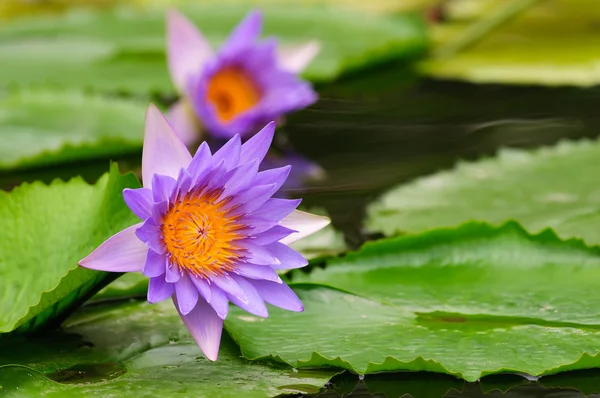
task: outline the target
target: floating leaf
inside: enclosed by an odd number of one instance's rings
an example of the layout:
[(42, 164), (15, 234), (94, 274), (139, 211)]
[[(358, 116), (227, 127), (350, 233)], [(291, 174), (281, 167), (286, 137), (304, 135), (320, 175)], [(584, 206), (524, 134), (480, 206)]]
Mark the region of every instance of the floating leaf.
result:
[(0, 169), (40, 166), (89, 158), (98, 158), (130, 153), (141, 149), (143, 137), (143, 123), (146, 104), (135, 101), (86, 95), (76, 92), (29, 90), (25, 91), (13, 91), (0, 97), (0, 140), (4, 143), (0, 147)]
[(124, 203), (121, 192), (125, 188), (135, 188), (140, 185), (132, 174), (121, 176), (115, 164), (110, 173), (105, 175), (93, 186), (78, 178), (65, 182), (57, 180), (48, 186), (39, 183), (25, 184), (8, 193), (0, 191), (0, 333), (9, 332), (19, 327), (23, 330), (32, 330), (63, 316), (65, 312), (98, 289), (99, 285), (105, 284), (114, 277), (109, 274), (80, 268), (76, 263), (111, 235), (133, 224), (136, 218)]
[(530, 151), (507, 149), (500, 152), (497, 157), (470, 163), (461, 163), (455, 169), (419, 179), (411, 183), (397, 187), (386, 194), (368, 209), (367, 227), (390, 235), (400, 232), (417, 232), (443, 226), (455, 226), (470, 220), (480, 220), (499, 225), (510, 219), (515, 219), (529, 231), (535, 232), (551, 226), (562, 239), (577, 237), (592, 245), (600, 244), (600, 184), (595, 181), (600, 174), (600, 165), (597, 160), (600, 156), (600, 142), (583, 140), (578, 142), (563, 142), (554, 147)]
[[(600, 83), (600, 75), (597, 65), (600, 60), (600, 54), (589, 49), (600, 47), (600, 39), (595, 28), (600, 21), (600, 6), (596, 0), (554, 0), (540, 2), (507, 24), (494, 31), (470, 48), (449, 57), (433, 58), (424, 62), (421, 69), (426, 74), (437, 78), (465, 80), (478, 83), (561, 85), (592, 86)], [(448, 26), (443, 24), (436, 35), (452, 37), (452, 32), (460, 32), (465, 25), (459, 22)], [(497, 4), (504, 6), (507, 1), (501, 0)]]
[(315, 393), (337, 372), (329, 370), (295, 371), (288, 367), (278, 367), (248, 362), (240, 357), (239, 349), (224, 335), (217, 363), (204, 358), (200, 350), (185, 328), (171, 302), (167, 301), (156, 305), (141, 303), (123, 303), (85, 308), (68, 320), (62, 332), (24, 341), (18, 339), (0, 340), (1, 363), (13, 365), (0, 366), (0, 389), (6, 397), (33, 396), (53, 397), (72, 396), (141, 396), (171, 396), (176, 393), (178, 397), (270, 397), (285, 393)]
[(305, 311), (299, 314), (272, 309), (268, 319), (257, 318), (233, 309), (226, 321), (227, 330), (240, 345), (244, 356), (250, 359), (273, 357), (299, 368), (330, 365), (362, 373), (404, 370), (442, 372), (474, 381), (485, 375), (506, 372), (519, 372), (538, 375), (599, 366), (600, 318), (595, 310), (600, 303), (596, 285), (600, 274), (600, 248), (588, 248), (580, 241), (560, 241), (550, 230), (532, 237), (516, 224), (512, 223), (497, 229), (484, 224), (467, 224), (457, 229), (439, 230), (366, 244), (360, 251), (331, 261), (325, 269), (316, 269), (308, 275), (297, 272), (295, 280), (323, 284), (340, 290), (317, 285), (294, 285), (304, 303)]
[[(109, 91), (122, 90), (141, 93), (156, 91), (174, 93), (165, 62), (164, 9), (143, 10), (138, 9), (120, 8), (112, 11), (100, 12), (72, 12), (60, 17), (43, 17), (13, 20), (0, 28), (0, 86), (38, 84), (63, 87), (92, 88), (97, 91)], [(414, 55), (423, 51), (427, 43), (425, 28), (420, 18), (413, 15), (395, 16), (367, 15), (332, 7), (276, 5), (264, 9), (265, 35), (278, 35), (283, 45), (297, 44), (313, 39), (321, 41), (322, 51), (305, 72), (307, 78), (320, 81), (334, 79), (344, 71), (404, 56)], [(232, 29), (250, 8), (249, 2), (242, 1), (235, 7), (224, 7), (219, 3), (180, 7), (182, 11), (197, 24), (213, 44), (221, 43)]]

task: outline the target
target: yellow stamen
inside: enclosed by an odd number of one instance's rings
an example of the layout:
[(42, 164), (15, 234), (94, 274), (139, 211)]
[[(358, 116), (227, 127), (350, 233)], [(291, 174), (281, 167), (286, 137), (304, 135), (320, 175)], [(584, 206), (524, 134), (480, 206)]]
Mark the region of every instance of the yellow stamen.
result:
[(259, 102), (261, 95), (260, 91), (257, 85), (247, 73), (242, 69), (238, 67), (227, 67), (220, 70), (213, 75), (208, 84), (206, 99), (215, 106), (218, 118), (223, 122), (228, 122), (241, 113), (253, 107)]
[(246, 227), (238, 222), (239, 216), (231, 216), (224, 208), (227, 200), (217, 202), (220, 192), (216, 190), (198, 195), (190, 194), (171, 206), (163, 220), (162, 230), (165, 245), (171, 262), (175, 263), (182, 269), (190, 272), (200, 277), (206, 278), (211, 275), (222, 275), (235, 269), (236, 262), (242, 258), (245, 251), (234, 244), (236, 240), (244, 238), (238, 231)]

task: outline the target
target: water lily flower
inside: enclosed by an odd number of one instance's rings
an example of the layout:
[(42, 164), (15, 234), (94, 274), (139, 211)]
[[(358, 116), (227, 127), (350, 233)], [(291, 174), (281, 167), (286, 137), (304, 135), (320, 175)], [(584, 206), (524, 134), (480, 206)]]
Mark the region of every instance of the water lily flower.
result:
[(236, 135), (214, 154), (204, 142), (193, 157), (157, 108), (151, 105), (147, 111), (142, 163), (143, 189), (124, 189), (123, 196), (128, 208), (143, 221), (112, 236), (78, 264), (83, 267), (110, 272), (141, 272), (149, 278), (148, 301), (154, 303), (171, 298), (185, 324), (208, 359), (216, 361), (223, 324), (230, 302), (259, 317), (268, 317), (265, 302), (290, 311), (303, 311), (302, 303), (291, 289), (281, 280), (276, 271), (302, 267), (308, 264), (304, 257), (287, 245), (327, 226), (330, 219), (295, 210), (301, 200), (279, 199), (271, 197), (285, 181), (290, 171), (289, 166), (259, 172), (259, 165), (265, 156), (273, 138), (275, 125), (271, 122), (242, 146), (240, 136)]
[(274, 38), (258, 41), (262, 26), (261, 12), (253, 11), (235, 28), (216, 54), (197, 28), (185, 17), (173, 9), (167, 13), (167, 59), (172, 81), (183, 98), (169, 110), (167, 118), (184, 142), (189, 146), (199, 140), (200, 124), (215, 136), (228, 139), (238, 133), (244, 136), (250, 135), (271, 120), (276, 120), (285, 113), (307, 107), (318, 99), (309, 83), (300, 79), (298, 75), (319, 52), (319, 44), (313, 41), (292, 49), (282, 50)]

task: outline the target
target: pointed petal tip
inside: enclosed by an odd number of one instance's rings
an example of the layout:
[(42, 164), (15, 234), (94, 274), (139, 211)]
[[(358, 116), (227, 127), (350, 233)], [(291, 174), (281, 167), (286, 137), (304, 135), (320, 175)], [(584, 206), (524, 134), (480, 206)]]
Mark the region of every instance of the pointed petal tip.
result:
[(282, 243), (288, 245), (307, 236), (319, 231), (329, 225), (331, 221), (328, 217), (316, 215), (298, 210), (294, 210), (292, 213), (279, 222), (280, 224), (288, 228), (299, 231), (298, 233), (292, 234), (280, 241)]
[(203, 349), (203, 352), (207, 359), (208, 359), (213, 362), (217, 361), (218, 357), (218, 348), (216, 352), (212, 352), (204, 351)]

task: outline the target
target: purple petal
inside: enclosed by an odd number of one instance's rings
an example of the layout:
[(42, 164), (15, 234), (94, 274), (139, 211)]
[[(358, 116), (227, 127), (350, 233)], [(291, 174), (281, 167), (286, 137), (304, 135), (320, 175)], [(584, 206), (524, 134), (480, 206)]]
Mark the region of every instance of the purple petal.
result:
[(94, 250), (91, 254), (78, 262), (80, 266), (90, 269), (112, 272), (141, 272), (143, 268), (148, 251), (148, 247), (136, 237), (136, 231), (142, 224), (136, 224), (121, 231), (111, 237)]
[[(211, 281), (212, 281), (214, 285), (229, 295), (233, 296), (237, 298), (242, 301), (247, 302), (247, 297), (244, 291), (236, 282), (231, 276), (225, 275), (216, 275), (211, 277)], [(214, 290), (212, 290), (214, 296)]]
[(226, 183), (225, 183), (223, 192), (220, 197), (222, 199), (228, 196), (232, 196), (238, 192), (244, 190), (250, 186), (256, 178), (258, 171), (258, 161), (255, 159), (236, 168), (230, 171), (231, 175)]
[(298, 46), (278, 49), (278, 63), (281, 68), (289, 72), (297, 74), (303, 71), (317, 55), (320, 51), (320, 44), (316, 41), (312, 41)]
[(186, 196), (189, 192), (192, 185), (192, 178), (190, 173), (185, 169), (181, 169), (179, 174), (175, 188), (175, 192), (176, 194), (172, 196), (172, 200), (180, 199)]
[(281, 279), (277, 273), (271, 267), (267, 265), (247, 264), (242, 264), (236, 271), (237, 274), (247, 278), (254, 279), (258, 279), (272, 281), (278, 283), (282, 283)]
[(127, 188), (123, 190), (123, 197), (125, 202), (132, 212), (138, 217), (143, 220), (145, 220), (152, 215), (152, 206), (153, 202), (152, 195), (152, 191), (147, 188), (131, 189)]
[(247, 262), (255, 264), (264, 265), (278, 264), (279, 260), (267, 250), (261, 246), (250, 242), (247, 240), (239, 240), (235, 242), (235, 245), (241, 248), (245, 249), (245, 257)]
[(199, 31), (187, 18), (180, 13), (174, 10), (170, 10), (167, 14), (167, 56), (169, 71), (174, 84), (181, 93), (187, 93), (187, 85), (190, 79), (201, 74), (204, 64), (214, 56), (212, 48)]
[(162, 275), (158, 277), (150, 278), (148, 289), (148, 293), (147, 298), (149, 303), (157, 303), (166, 299), (174, 295), (175, 289), (174, 285), (165, 281), (165, 279)]
[(253, 215), (245, 215), (240, 220), (240, 224), (248, 225), (249, 227), (246, 229), (238, 231), (242, 234), (251, 235), (259, 234), (270, 229), (277, 225), (278, 225), (278, 221), (273, 220), (254, 217)]
[(213, 165), (217, 165), (223, 160), (225, 160), (226, 170), (228, 171), (238, 166), (241, 150), (241, 139), (239, 135), (240, 134), (236, 134), (219, 149), (213, 156)]
[(175, 283), (179, 281), (181, 277), (181, 272), (177, 264), (173, 263), (171, 263), (167, 265), (166, 270), (166, 274), (165, 278), (167, 282), (171, 283)]
[(206, 281), (204, 278), (196, 276), (197, 275), (190, 275), (189, 277), (198, 290), (200, 294), (206, 301), (210, 303), (211, 299), (211, 290), (210, 286)]
[(292, 167), (288, 165), (283, 167), (272, 169), (266, 170), (258, 173), (254, 182), (255, 185), (263, 185), (276, 184), (279, 189), (284, 183), (289, 175)]
[(150, 105), (146, 114), (146, 120), (145, 133), (142, 158), (142, 176), (144, 187), (151, 188), (153, 174), (161, 174), (176, 178), (181, 168), (187, 168), (191, 160), (191, 156), (184, 144), (178, 137), (165, 118), (154, 105)]
[(223, 158), (218, 165), (212, 167), (212, 169), (201, 178), (197, 180), (194, 184), (195, 186), (200, 187), (220, 189), (222, 186), (223, 178), (227, 173), (226, 162)]
[(233, 304), (234, 304), (248, 312), (254, 315), (265, 318), (268, 317), (268, 312), (265, 304), (262, 298), (259, 293), (251, 283), (243, 278), (244, 277), (233, 276), (240, 287), (242, 287), (246, 294), (249, 299), (245, 302), (241, 301), (235, 297), (231, 296), (229, 298)]
[(157, 253), (152, 250), (148, 250), (148, 252), (143, 270), (143, 274), (148, 277), (157, 277), (165, 274), (167, 266), (165, 255)]
[(254, 159), (258, 159), (259, 163), (264, 159), (271, 145), (276, 127), (275, 122), (270, 122), (261, 130), (243, 144), (241, 150), (240, 163), (245, 163)]
[(187, 273), (184, 273), (180, 280), (175, 284), (175, 289), (179, 311), (181, 314), (186, 315), (192, 311), (196, 305), (199, 299), (198, 290), (191, 280)]
[(231, 201), (230, 204), (232, 206), (240, 204), (238, 208), (232, 211), (231, 214), (245, 214), (250, 213), (262, 206), (278, 189), (277, 184), (271, 184), (269, 185), (255, 186), (240, 194)]
[(166, 117), (168, 121), (178, 136), (188, 148), (197, 143), (200, 139), (202, 134), (202, 127), (189, 103), (185, 100), (180, 100), (173, 105), (168, 111)]
[(304, 212), (295, 209), (291, 214), (281, 220), (280, 224), (288, 228), (296, 230), (297, 232), (281, 240), (281, 243), (290, 244), (296, 241), (314, 233), (329, 225), (330, 219), (326, 217), (316, 215)]
[(259, 37), (262, 27), (262, 15), (258, 10), (254, 10), (247, 15), (233, 30), (221, 48), (221, 54), (233, 54), (256, 41)]
[(154, 202), (161, 202), (168, 201), (172, 198), (173, 191), (177, 183), (175, 179), (171, 177), (163, 175), (155, 174), (152, 180), (152, 191)]
[(153, 218), (148, 218), (135, 232), (135, 234), (139, 240), (146, 244), (149, 248), (158, 253), (163, 254), (165, 253), (166, 249), (165, 249), (162, 237), (162, 233), (159, 228), (154, 222)]
[(303, 267), (307, 265), (308, 261), (300, 254), (291, 248), (284, 244), (279, 242), (275, 242), (265, 246), (281, 263), (277, 265), (272, 265), (273, 268), (277, 270), (283, 270)]
[(289, 286), (284, 283), (278, 283), (260, 280), (250, 280), (249, 282), (254, 286), (265, 301), (270, 304), (289, 311), (302, 312), (304, 309), (301, 301)]
[(279, 241), (292, 233), (297, 232), (295, 231), (280, 225), (275, 225), (275, 226), (253, 237), (252, 243), (259, 245), (265, 245), (270, 243)]
[[(208, 304), (205, 300), (199, 299), (194, 309), (187, 315), (180, 314), (183, 321), (193, 337), (200, 347), (203, 352), (209, 360), (213, 361), (217, 360), (223, 325), (223, 321)], [(179, 306), (176, 297), (174, 297), (174, 304), (179, 312)]]
[(212, 156), (210, 149), (207, 143), (203, 142), (198, 149), (195, 154), (188, 168), (188, 171), (192, 177), (192, 180), (194, 183), (201, 179), (205, 175), (212, 169), (212, 164), (211, 160)]
[(229, 301), (226, 293), (213, 283), (210, 285), (211, 291), (211, 298), (210, 305), (221, 319), (225, 319), (227, 317), (229, 305)]
[[(256, 217), (271, 220), (280, 220), (287, 216), (294, 211), (301, 202), (301, 199), (286, 199), (270, 198), (259, 208), (254, 211), (252, 215)], [(291, 229), (295, 228), (289, 227)]]

